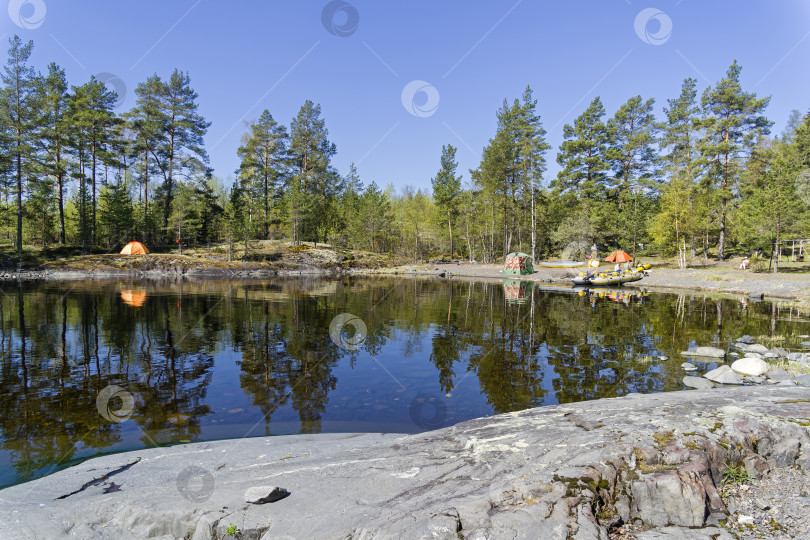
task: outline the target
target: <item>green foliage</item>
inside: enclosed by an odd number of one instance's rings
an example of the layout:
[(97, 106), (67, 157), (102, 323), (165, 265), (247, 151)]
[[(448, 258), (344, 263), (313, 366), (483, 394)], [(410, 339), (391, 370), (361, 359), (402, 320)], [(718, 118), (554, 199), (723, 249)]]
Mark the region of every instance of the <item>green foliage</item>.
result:
[(704, 184), (716, 191), (719, 203), (718, 214), (719, 235), (718, 244), (718, 259), (724, 259), (727, 239), (727, 219), (732, 201), (748, 154), (753, 148), (757, 136), (767, 134), (772, 123), (761, 114), (768, 105), (770, 98), (757, 98), (756, 94), (743, 91), (739, 80), (741, 68), (735, 60), (728, 70), (725, 77), (719, 81), (715, 87), (706, 89), (701, 97), (702, 117), (696, 124), (704, 134), (698, 142), (698, 147), (701, 153), (701, 164), (705, 171)]
[(240, 531), (237, 526), (233, 524), (229, 524), (229, 525), (226, 529), (226, 534), (231, 535), (236, 535), (240, 533)]
[(243, 138), (243, 143), (237, 150), (240, 160), (240, 166), (237, 172), (242, 180), (246, 191), (256, 198), (262, 201), (262, 235), (268, 239), (273, 210), (281, 195), (284, 182), (287, 180), (289, 164), (288, 149), (288, 138), (285, 127), (276, 122), (268, 110), (264, 110), (257, 122), (249, 124), (249, 131)]
[(750, 482), (751, 478), (743, 464), (738, 464), (736, 465), (726, 461), (722, 475), (722, 481), (724, 485), (742, 485)]
[(454, 147), (446, 144), (430, 190), (383, 188), (384, 177), (364, 187), (354, 163), (344, 177), (332, 165), (337, 152), (319, 105), (307, 99), (289, 123), (289, 131), (267, 109), (248, 124), (237, 151), (239, 164), (234, 181), (217, 178), (210, 169), (203, 139), (210, 123), (201, 116), (189, 74), (176, 68), (167, 79), (155, 74), (137, 85), (134, 109), (117, 116), (114, 110), (116, 95), (94, 78), (71, 87), (62, 68), (52, 62), (41, 76), (29, 64), (33, 45), (13, 36), (0, 84), (0, 232), (20, 249), (25, 242), (46, 246), (55, 242), (81, 245), (84, 250), (112, 249), (125, 238), (138, 238), (155, 250), (218, 242), (243, 244), (247, 255), (255, 240), (329, 241), (336, 246), (398, 253), (418, 260), (448, 254), (495, 264), (513, 250), (531, 252), (534, 258), (558, 254), (568, 243), (594, 243), (633, 251), (652, 240), (660, 254), (694, 257), (716, 249), (723, 258), (729, 246), (739, 252), (765, 252), (784, 238), (806, 237), (810, 228), (806, 206), (810, 200), (810, 122), (794, 111), (783, 134), (773, 139), (766, 138), (771, 122), (763, 116), (769, 100), (742, 90), (739, 66), (735, 61), (721, 80), (698, 96), (697, 81), (686, 78), (677, 97), (668, 100), (660, 123), (655, 121), (653, 99), (632, 96), (609, 115), (598, 96), (563, 131), (564, 139), (555, 158), (562, 168), (552, 181), (544, 184), (548, 146), (537, 103), (529, 86), (518, 99), (505, 100), (496, 112), (497, 127), (467, 185), (462, 185)]
[(441, 167), (432, 181), (434, 199), (443, 221), (448, 224), (449, 251), (451, 258), (454, 252), (453, 241), (453, 225), (458, 216), (461, 191), (461, 176), (456, 176), (457, 163), (455, 157), (457, 149), (451, 145), (442, 146)]

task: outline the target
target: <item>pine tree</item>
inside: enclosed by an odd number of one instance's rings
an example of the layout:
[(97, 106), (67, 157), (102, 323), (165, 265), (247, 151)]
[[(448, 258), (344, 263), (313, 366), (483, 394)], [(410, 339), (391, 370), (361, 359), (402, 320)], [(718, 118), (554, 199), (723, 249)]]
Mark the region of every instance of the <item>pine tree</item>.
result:
[(9, 41), (8, 61), (0, 78), (3, 85), (0, 95), (0, 118), (7, 129), (6, 133), (10, 159), (10, 172), (16, 183), (16, 199), (17, 217), (16, 248), (18, 253), (22, 253), (23, 241), (23, 193), (29, 179), (34, 176), (36, 164), (33, 142), (39, 116), (39, 103), (37, 97), (37, 76), (33, 68), (28, 65), (33, 46), (32, 40), (24, 44), (16, 34)]
[(542, 125), (540, 117), (536, 111), (537, 100), (533, 99), (532, 89), (528, 85), (523, 94), (518, 123), (518, 149), (524, 183), (524, 194), (529, 191), (531, 203), (531, 256), (534, 261), (536, 254), (536, 200), (538, 196), (537, 182), (541, 181), (546, 168), (545, 153), (550, 148), (545, 139), (546, 132)]
[[(681, 250), (681, 236), (688, 238), (691, 256), (696, 256), (695, 235), (699, 232), (699, 224), (707, 222), (707, 217), (696, 211), (699, 206), (696, 202), (699, 186), (695, 183), (698, 175), (696, 142), (698, 138), (697, 125), (700, 115), (697, 99), (696, 79), (688, 78), (683, 81), (681, 92), (678, 98), (668, 100), (668, 106), (663, 109), (667, 120), (662, 126), (661, 148), (666, 152), (664, 159), (665, 167), (670, 179), (669, 185), (665, 187), (661, 209), (665, 211), (656, 216), (658, 235), (656, 240), (660, 245), (664, 240), (666, 229), (674, 226), (674, 236), (665, 235)], [(685, 263), (685, 253), (681, 253), (682, 259)], [(671, 246), (661, 246), (669, 250)]]
[(714, 88), (707, 88), (702, 97), (701, 102), (704, 116), (697, 125), (706, 135), (698, 142), (709, 183), (717, 192), (719, 200), (719, 225), (718, 260), (724, 260), (727, 240), (727, 220), (730, 204), (735, 193), (745, 160), (755, 144), (756, 136), (768, 134), (772, 123), (761, 114), (768, 105), (770, 97), (758, 99), (755, 93), (747, 93), (742, 90), (739, 79), (741, 68), (735, 59), (725, 75)]
[[(176, 177), (193, 172), (205, 172), (208, 157), (203, 145), (203, 140), (210, 124), (198, 113), (197, 94), (190, 86), (190, 76), (176, 68), (166, 83), (156, 75), (135, 90), (139, 97), (137, 112), (132, 115), (134, 128), (141, 131), (138, 147), (147, 150), (163, 180), (161, 194), (163, 206), (162, 224), (165, 239), (172, 236), (168, 223), (171, 212)], [(148, 162), (145, 168), (148, 175)]]
[(39, 89), (40, 94), (39, 100), (42, 105), (42, 115), (40, 133), (38, 138), (44, 154), (43, 159), (43, 167), (45, 172), (53, 178), (55, 182), (58, 213), (59, 241), (63, 245), (66, 241), (64, 214), (64, 195), (67, 176), (66, 148), (68, 141), (70, 119), (68, 115), (68, 84), (66, 80), (65, 73), (57, 64), (51, 63), (48, 67), (48, 75), (43, 79)]
[(616, 236), (624, 240), (623, 244), (630, 242), (633, 246), (631, 255), (635, 258), (641, 224), (643, 220), (639, 198), (655, 196), (657, 189), (657, 181), (659, 174), (657, 168), (658, 158), (655, 150), (656, 138), (656, 128), (653, 110), (654, 99), (642, 100), (640, 95), (631, 98), (619, 108), (607, 125), (611, 140), (611, 145), (606, 154), (607, 160), (611, 165), (614, 173), (613, 188), (613, 197), (617, 205), (615, 214), (618, 219), (616, 226)]
[(86, 145), (88, 164), (90, 171), (90, 191), (89, 242), (96, 243), (97, 216), (96, 207), (97, 179), (100, 167), (105, 164), (117, 164), (117, 156), (114, 150), (118, 128), (120, 121), (112, 111), (118, 96), (101, 82), (92, 77), (89, 82), (81, 86), (73, 88), (73, 93), (70, 99), (70, 120), (73, 130), (80, 133)]
[(552, 185), (561, 193), (571, 192), (584, 199), (602, 200), (606, 197), (609, 179), (607, 173), (609, 166), (606, 155), (611, 141), (606, 124), (602, 121), (605, 111), (600, 99), (596, 97), (589, 106), (575, 121), (573, 126), (566, 124), (563, 131), (564, 141), (561, 145), (556, 161), (563, 167)]
[(270, 211), (271, 203), (276, 199), (286, 177), (289, 162), (288, 155), (288, 138), (285, 127), (275, 121), (269, 111), (264, 110), (256, 122), (249, 125), (249, 131), (246, 135), (242, 144), (237, 151), (241, 161), (238, 173), (256, 187), (261, 196), (263, 204), (263, 237), (268, 239), (271, 216)]
[(456, 176), (457, 164), (455, 157), (457, 149), (451, 145), (442, 146), (441, 164), (440, 169), (432, 180), (433, 192), (434, 199), (439, 210), (448, 227), (448, 231), (450, 251), (450, 258), (454, 258), (453, 225), (459, 213), (459, 209), (461, 189), (461, 176)]
[(323, 224), (334, 220), (334, 216), (330, 211), (333, 199), (342, 189), (342, 178), (334, 172), (331, 166), (331, 159), (336, 153), (336, 146), (328, 140), (328, 131), (325, 126), (325, 120), (321, 118), (321, 107), (307, 99), (290, 125), (290, 153), (296, 187), (302, 197), (307, 197), (307, 206), (296, 210), (296, 222), (294, 229), (296, 235), (303, 233), (317, 242), (319, 230), (324, 230)]
[(132, 154), (136, 161), (136, 167), (140, 178), (139, 199), (142, 204), (142, 218), (141, 229), (143, 238), (150, 242), (154, 237), (151, 233), (149, 205), (149, 181), (152, 174), (157, 174), (157, 162), (153, 157), (165, 144), (164, 120), (161, 108), (160, 97), (163, 91), (163, 83), (156, 74), (137, 86), (135, 92), (137, 99), (135, 108), (124, 116), (133, 135), (132, 146)]

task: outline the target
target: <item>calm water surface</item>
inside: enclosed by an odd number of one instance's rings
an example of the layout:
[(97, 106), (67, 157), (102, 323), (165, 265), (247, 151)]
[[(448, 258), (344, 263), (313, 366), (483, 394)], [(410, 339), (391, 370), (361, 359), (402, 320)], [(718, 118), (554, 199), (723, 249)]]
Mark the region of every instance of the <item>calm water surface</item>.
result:
[[(160, 284), (145, 282), (57, 282), (0, 285), (0, 486), (32, 479), (98, 454), (183, 442), (268, 435), (331, 432), (419, 432), (472, 418), (539, 406), (605, 397), (683, 389), (680, 351), (693, 344), (726, 346), (733, 339), (747, 333), (772, 344), (795, 347), (810, 330), (805, 314), (791, 307), (766, 302), (746, 305), (735, 299), (716, 299), (690, 294), (578, 294), (570, 289), (546, 290), (516, 281), (481, 283), (371, 278)], [(702, 370), (715, 365), (696, 362)]]

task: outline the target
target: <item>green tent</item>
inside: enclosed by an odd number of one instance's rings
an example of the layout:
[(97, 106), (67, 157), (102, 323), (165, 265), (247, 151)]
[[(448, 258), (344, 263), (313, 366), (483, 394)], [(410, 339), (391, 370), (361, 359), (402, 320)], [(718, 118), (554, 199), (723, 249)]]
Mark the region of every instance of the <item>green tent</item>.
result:
[(503, 274), (512, 275), (520, 275), (531, 274), (534, 272), (531, 260), (528, 254), (520, 252), (512, 252), (506, 256)]

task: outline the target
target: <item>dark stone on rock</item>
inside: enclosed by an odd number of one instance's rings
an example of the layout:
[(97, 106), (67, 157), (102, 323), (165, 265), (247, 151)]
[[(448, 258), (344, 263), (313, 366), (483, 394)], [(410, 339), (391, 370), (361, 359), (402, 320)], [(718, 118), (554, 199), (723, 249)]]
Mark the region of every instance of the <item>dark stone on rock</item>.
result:
[(263, 504), (275, 502), (285, 498), (290, 495), (289, 491), (283, 488), (272, 486), (259, 486), (257, 487), (251, 487), (246, 490), (244, 494), (244, 502), (252, 504)]
[(749, 298), (755, 299), (759, 299), (760, 300), (764, 298), (764, 293), (760, 292), (750, 292), (749, 294)]
[(754, 344), (756, 340), (751, 336), (747, 335), (744, 335), (736, 340), (737, 343), (748, 344)]

